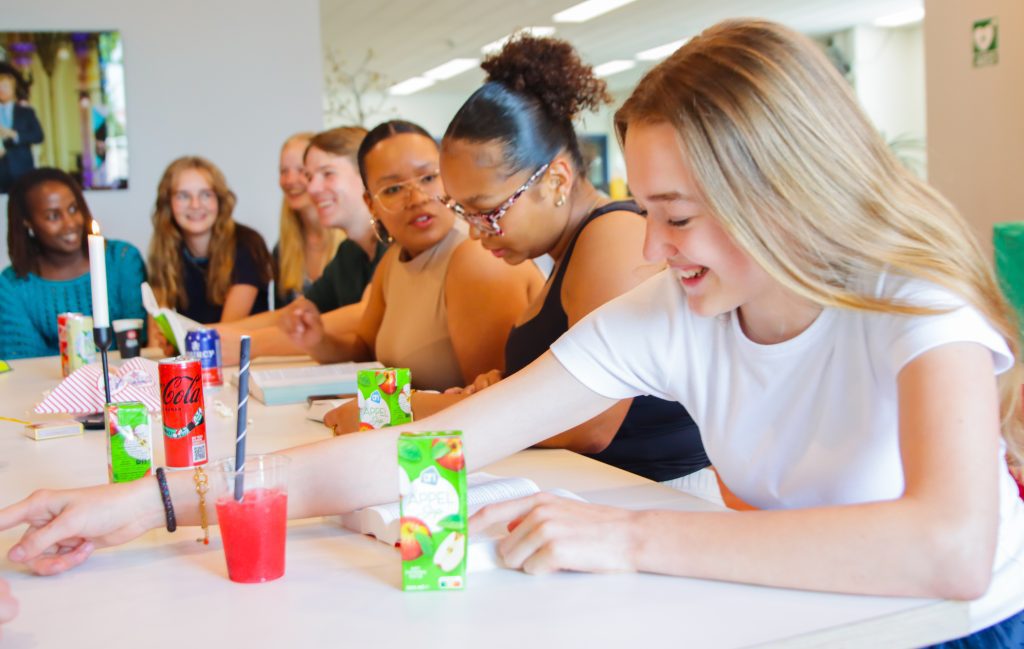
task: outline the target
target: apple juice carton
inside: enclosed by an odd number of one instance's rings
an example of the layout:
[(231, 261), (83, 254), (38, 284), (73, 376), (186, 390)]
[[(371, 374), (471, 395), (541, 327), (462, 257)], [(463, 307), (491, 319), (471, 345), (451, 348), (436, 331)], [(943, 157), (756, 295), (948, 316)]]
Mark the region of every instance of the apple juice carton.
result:
[(152, 448), (150, 416), (145, 404), (138, 402), (106, 403), (104, 414), (108, 441), (108, 475), (111, 483), (128, 482), (151, 474), (152, 467)]
[(360, 416), (359, 430), (371, 430), (404, 424), (412, 421), (411, 398), (411, 374), (408, 368), (363, 369), (357, 372), (357, 398)]
[(402, 562), (402, 582), (404, 591), (456, 590), (464, 588), (466, 567), (467, 529), (466, 474), (461, 431), (403, 433), (398, 437), (398, 450), (400, 505), (400, 546)]

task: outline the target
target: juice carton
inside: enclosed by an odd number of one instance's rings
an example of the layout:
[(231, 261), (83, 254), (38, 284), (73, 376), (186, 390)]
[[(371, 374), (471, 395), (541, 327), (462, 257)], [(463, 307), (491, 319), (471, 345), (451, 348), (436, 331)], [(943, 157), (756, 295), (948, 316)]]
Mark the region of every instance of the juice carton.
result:
[(466, 476), (461, 430), (444, 432), (402, 433), (398, 440), (398, 456), (400, 489), (400, 539), (403, 591), (455, 590), (464, 588), (466, 567), (467, 529)]
[(371, 430), (404, 424), (412, 421), (410, 372), (408, 368), (363, 369), (357, 372), (357, 397), (360, 416), (359, 430)]
[(97, 351), (93, 337), (93, 324), (91, 316), (85, 316), (79, 313), (63, 313), (58, 315), (58, 334), (63, 376), (67, 376), (74, 371), (95, 361), (97, 356)]
[(108, 475), (111, 483), (132, 481), (150, 474), (152, 467), (152, 445), (149, 413), (145, 405), (140, 402), (106, 403), (105, 410), (105, 422), (108, 435)]

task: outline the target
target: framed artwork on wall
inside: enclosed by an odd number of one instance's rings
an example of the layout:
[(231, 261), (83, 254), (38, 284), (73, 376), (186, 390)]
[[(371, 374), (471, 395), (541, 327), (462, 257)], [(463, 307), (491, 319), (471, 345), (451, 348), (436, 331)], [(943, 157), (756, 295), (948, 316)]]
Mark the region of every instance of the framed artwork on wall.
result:
[(36, 166), (56, 167), (72, 174), (85, 189), (126, 189), (129, 181), (126, 101), (123, 48), (120, 31), (87, 32), (0, 32), (0, 193), (6, 193), (12, 181)]

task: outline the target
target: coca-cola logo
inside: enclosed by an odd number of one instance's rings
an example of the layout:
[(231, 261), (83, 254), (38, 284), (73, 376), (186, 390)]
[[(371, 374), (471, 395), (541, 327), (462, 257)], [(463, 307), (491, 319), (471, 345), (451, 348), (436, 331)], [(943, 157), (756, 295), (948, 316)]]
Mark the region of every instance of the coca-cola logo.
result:
[(165, 406), (197, 403), (200, 400), (202, 385), (200, 377), (187, 377), (177, 376), (172, 378), (163, 386), (162, 399)]

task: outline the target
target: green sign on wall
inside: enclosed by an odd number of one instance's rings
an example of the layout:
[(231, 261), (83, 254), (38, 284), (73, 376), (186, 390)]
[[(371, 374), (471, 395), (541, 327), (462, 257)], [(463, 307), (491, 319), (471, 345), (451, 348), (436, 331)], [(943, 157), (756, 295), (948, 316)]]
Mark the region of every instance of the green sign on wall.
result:
[(973, 51), (973, 67), (980, 67), (998, 64), (998, 18), (993, 18), (978, 20), (973, 23), (972, 37)]

